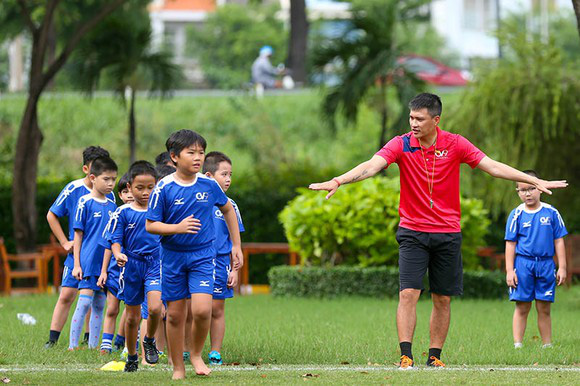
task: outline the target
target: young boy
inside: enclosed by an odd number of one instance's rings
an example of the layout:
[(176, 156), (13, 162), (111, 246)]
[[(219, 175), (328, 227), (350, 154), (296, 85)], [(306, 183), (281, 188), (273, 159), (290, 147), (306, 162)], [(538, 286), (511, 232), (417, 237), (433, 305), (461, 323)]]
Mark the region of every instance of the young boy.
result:
[[(66, 185), (50, 208), (47, 214), (47, 220), (52, 231), (62, 247), (69, 253), (65, 261), (62, 277), (61, 288), (58, 300), (55, 306), (52, 317), (49, 338), (45, 345), (46, 349), (56, 345), (62, 329), (67, 320), (70, 308), (76, 297), (78, 290), (79, 281), (72, 277), (72, 272), (74, 265), (74, 261), (72, 250), (74, 234), (73, 223), (73, 218), (75, 214), (80, 197), (90, 193), (92, 188), (92, 183), (89, 177), (89, 173), (92, 162), (99, 157), (109, 157), (108, 151), (98, 146), (89, 146), (83, 150), (83, 164), (82, 169), (85, 174), (84, 178), (73, 181)], [(62, 217), (68, 217), (68, 224), (69, 232), (66, 236), (58, 219)], [(109, 194), (108, 197), (113, 200), (115, 199), (113, 194)]]
[(160, 252), (162, 264), (162, 298), (167, 302), (168, 342), (173, 364), (173, 379), (185, 379), (185, 370), (183, 356), (184, 325), (186, 297), (191, 293), (191, 307), (194, 320), (193, 325), (193, 346), (191, 359), (197, 375), (208, 375), (211, 371), (200, 356), (210, 327), (211, 319), (215, 249), (213, 245), (215, 234), (212, 217), (215, 204), (221, 210), (227, 223), (233, 245), (232, 250), (232, 259), (237, 269), (243, 263), (237, 219), (233, 207), (217, 183), (200, 173), (203, 164), (206, 145), (206, 141), (201, 135), (189, 130), (181, 130), (171, 134), (166, 143), (166, 147), (176, 167), (176, 172), (159, 181), (150, 199), (146, 227), (148, 232), (162, 235)]
[[(511, 212), (507, 221), (505, 238), (506, 242), (506, 280), (509, 287), (510, 300), (516, 302), (516, 307), (513, 318), (513, 335), (515, 348), (521, 348), (531, 303), (535, 299), (538, 316), (538, 325), (544, 348), (552, 347), (551, 338), (551, 328), (550, 307), (555, 299), (555, 287), (565, 282), (567, 273), (564, 241), (563, 237), (568, 234), (563, 221), (558, 211), (550, 205), (540, 202), (541, 192), (533, 185), (522, 183), (517, 183), (517, 192), (523, 203)], [(535, 171), (528, 170), (523, 173), (539, 178)], [(559, 266), (557, 273), (553, 257), (555, 252)]]
[(159, 246), (160, 237), (146, 232), (145, 227), (147, 208), (149, 197), (155, 186), (157, 179), (155, 168), (148, 161), (137, 161), (130, 168), (128, 186), (132, 193), (134, 199), (133, 203), (124, 205), (117, 209), (112, 219), (108, 236), (113, 253), (119, 265), (123, 267), (120, 278), (121, 294), (126, 305), (127, 314), (126, 321), (126, 340), (128, 352), (128, 356), (125, 368), (125, 372), (133, 372), (138, 370), (138, 356), (136, 349), (139, 323), (141, 318), (141, 306), (146, 295), (149, 312), (147, 332), (143, 340), (146, 362), (150, 364), (158, 363), (158, 354), (155, 344), (154, 336), (158, 325), (161, 313), (161, 296)]
[(73, 277), (80, 281), (79, 286), (80, 295), (71, 324), (69, 350), (77, 349), (83, 320), (90, 306), (92, 314), (90, 326), (89, 348), (97, 348), (100, 336), (102, 324), (102, 318), (106, 296), (97, 283), (101, 270), (104, 253), (104, 249), (101, 245), (104, 231), (109, 219), (116, 209), (115, 203), (106, 197), (113, 190), (117, 176), (117, 165), (110, 157), (99, 157), (92, 162), (89, 176), (93, 185), (91, 193), (80, 198), (75, 216), (73, 220), (74, 238), (73, 248), (74, 260)]
[[(101, 354), (108, 354), (113, 351), (113, 342), (116, 350), (123, 350), (125, 343), (125, 322), (126, 314), (125, 309), (122, 314), (118, 333), (114, 342), (113, 341), (115, 328), (120, 306), (121, 299), (119, 293), (119, 278), (121, 269), (112, 255), (111, 246), (109, 240), (103, 239), (102, 244), (105, 249), (101, 274), (97, 284), (102, 288), (106, 289), (107, 295), (107, 303), (101, 346)], [(125, 205), (134, 201), (132, 194), (128, 188), (129, 180), (127, 172), (120, 179), (117, 186), (117, 193)], [(111, 220), (106, 228), (109, 230)]]
[[(210, 333), (211, 351), (209, 355), (209, 363), (213, 365), (222, 365), (221, 351), (225, 330), (225, 299), (234, 297), (234, 288), (237, 284), (239, 272), (231, 267), (230, 256), (232, 244), (226, 224), (222, 213), (218, 208), (214, 208), (213, 220), (216, 233), (215, 246), (217, 253), (215, 261), (215, 278), (212, 307), (212, 315)], [(232, 163), (229, 157), (220, 152), (211, 152), (206, 155), (203, 170), (205, 175), (216, 180), (225, 194), (231, 185), (232, 171)], [(240, 233), (245, 231), (239, 210), (235, 202), (229, 198), (237, 216)]]

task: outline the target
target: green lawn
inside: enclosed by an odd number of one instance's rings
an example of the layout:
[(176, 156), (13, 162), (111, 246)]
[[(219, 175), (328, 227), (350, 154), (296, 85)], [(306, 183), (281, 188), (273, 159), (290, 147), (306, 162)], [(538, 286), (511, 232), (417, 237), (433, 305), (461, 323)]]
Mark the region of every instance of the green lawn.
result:
[[(537, 331), (535, 315), (531, 315), (523, 349), (514, 351), (511, 337), (511, 317), (514, 306), (507, 301), (458, 300), (453, 303), (451, 328), (443, 354), (444, 361), (450, 366), (449, 370), (434, 372), (424, 368), (425, 352), (428, 348), (428, 320), (431, 303), (422, 300), (418, 307), (418, 323), (414, 345), (414, 356), (421, 364), (421, 372), (397, 372), (393, 364), (398, 359), (398, 347), (394, 320), (397, 300), (387, 299), (345, 298), (330, 300), (279, 298), (263, 295), (240, 297), (228, 302), (227, 313), (228, 328), (223, 353), (225, 361), (233, 365), (222, 367), (203, 382), (213, 383), (293, 383), (306, 381), (343, 384), (415, 382), (476, 383), (507, 383), (522, 382), (580, 384), (580, 326), (577, 319), (580, 308), (580, 286), (569, 290), (559, 289), (553, 311), (554, 349), (542, 350)], [(117, 359), (117, 355), (102, 357), (95, 351), (83, 350), (70, 353), (66, 351), (68, 340), (68, 323), (57, 347), (46, 352), (42, 347), (47, 337), (51, 312), (57, 297), (47, 296), (0, 298), (0, 378), (7, 377), (16, 382), (43, 383), (126, 383), (161, 382), (169, 379), (170, 373), (165, 365), (134, 374), (98, 372), (98, 368), (108, 361)], [(36, 326), (23, 325), (17, 319), (17, 312), (28, 312), (38, 319)], [(316, 375), (311, 377), (302, 377), (306, 374)]]

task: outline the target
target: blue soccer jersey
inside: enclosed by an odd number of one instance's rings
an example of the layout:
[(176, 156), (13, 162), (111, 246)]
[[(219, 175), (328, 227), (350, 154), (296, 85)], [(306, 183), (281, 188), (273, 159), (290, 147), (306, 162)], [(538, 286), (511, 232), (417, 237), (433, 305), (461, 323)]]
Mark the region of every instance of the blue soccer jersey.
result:
[(227, 204), (228, 199), (216, 181), (198, 173), (194, 182), (186, 184), (177, 181), (174, 173), (163, 178), (156, 186), (150, 198), (146, 220), (162, 222), (168, 224), (177, 224), (191, 215), (201, 222), (201, 228), (197, 234), (177, 234), (161, 237), (162, 248), (176, 251), (194, 251), (212, 245), (215, 238), (215, 234), (213, 218), (214, 206), (220, 207)]
[(103, 200), (98, 199), (88, 194), (79, 199), (75, 216), (73, 220), (73, 229), (83, 231), (82, 243), (80, 253), (80, 261), (83, 272), (83, 277), (96, 276), (100, 276), (103, 260), (104, 249), (102, 241), (104, 237), (105, 230), (110, 218), (117, 208), (114, 202), (107, 198)]
[[(231, 253), (232, 248), (232, 241), (231, 241), (228, 227), (222, 212), (218, 207), (214, 207), (213, 219), (216, 235), (215, 244), (215, 248), (218, 255), (222, 255)], [(230, 198), (228, 198), (234, 208), (238, 220), (239, 230), (240, 232), (244, 232), (245, 230), (239, 209), (236, 203)]]
[(558, 211), (550, 205), (542, 202), (540, 206), (537, 210), (530, 211), (526, 209), (524, 204), (520, 205), (510, 213), (506, 226), (505, 240), (517, 242), (515, 251), (516, 255), (532, 257), (547, 257), (551, 258), (555, 255), (554, 240), (567, 236), (567, 231), (563, 221)]
[[(79, 179), (71, 182), (66, 185), (50, 208), (49, 210), (58, 217), (62, 217), (69, 216), (68, 226), (69, 228), (69, 240), (73, 240), (74, 236), (73, 217), (76, 213), (78, 203), (80, 198), (90, 193), (92, 191), (85, 184), (83, 179)], [(74, 259), (72, 253), (70, 253), (65, 261), (65, 266), (66, 266), (72, 269), (74, 266)], [(115, 202), (115, 197), (113, 192), (106, 196)]]
[(136, 209), (130, 204), (125, 204), (118, 208), (111, 218), (107, 226), (106, 237), (110, 243), (117, 243), (121, 245), (123, 249), (142, 256), (149, 256), (153, 255), (157, 256), (160, 242), (160, 236), (148, 233), (145, 228), (147, 210)]

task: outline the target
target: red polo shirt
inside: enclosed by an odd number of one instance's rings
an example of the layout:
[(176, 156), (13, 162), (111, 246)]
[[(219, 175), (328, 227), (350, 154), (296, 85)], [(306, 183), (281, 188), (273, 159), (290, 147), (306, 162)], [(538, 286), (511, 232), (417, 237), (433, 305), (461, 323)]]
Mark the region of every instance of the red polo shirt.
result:
[[(392, 139), (380, 150), (375, 154), (382, 157), (390, 164), (397, 163), (400, 170), (400, 182), (401, 188), (399, 212), (400, 216), (400, 226), (417, 231), (433, 233), (447, 233), (460, 232), (460, 219), (461, 215), (459, 187), (460, 163), (466, 163), (474, 169), (486, 155), (462, 136), (444, 131), (437, 127), (437, 137), (436, 144), (427, 149), (423, 148), (424, 161), (419, 142), (410, 132)], [(426, 161), (430, 182), (433, 174), (433, 161), (435, 165), (432, 199), (434, 208), (430, 208), (430, 198), (428, 180), (425, 168)]]

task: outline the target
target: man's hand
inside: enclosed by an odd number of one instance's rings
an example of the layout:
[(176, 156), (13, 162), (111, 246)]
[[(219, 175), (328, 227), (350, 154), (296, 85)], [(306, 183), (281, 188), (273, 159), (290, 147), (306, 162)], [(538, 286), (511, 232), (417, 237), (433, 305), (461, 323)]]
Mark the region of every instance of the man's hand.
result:
[(232, 270), (228, 276), (227, 285), (228, 288), (233, 288), (237, 286), (238, 282), (238, 271), (236, 270)]
[(177, 228), (176, 233), (181, 234), (197, 234), (198, 232), (201, 228), (201, 224), (199, 220), (193, 217), (193, 215), (191, 215), (183, 219), (178, 225), (177, 223)]
[(508, 286), (508, 287), (516, 289), (515, 288), (517, 287), (518, 283), (518, 279), (516, 274), (515, 271), (508, 271), (506, 275), (506, 282)]
[(548, 181), (540, 179), (537, 179), (537, 182), (534, 184), (538, 190), (551, 195), (552, 193), (550, 189), (564, 188), (568, 186), (567, 180)]
[(119, 253), (115, 258), (119, 267), (124, 267), (128, 260), (128, 258), (125, 254), (121, 253)]
[(233, 270), (240, 270), (244, 263), (244, 257), (242, 252), (240, 248), (233, 246), (232, 249), (231, 255), (231, 259)]
[(103, 272), (99, 277), (97, 282), (97, 286), (104, 288), (105, 285), (108, 277), (108, 274), (105, 272)]
[(78, 280), (82, 280), (83, 276), (82, 268), (80, 266), (76, 266), (73, 268), (72, 275), (73, 277)]
[(333, 179), (325, 182), (319, 183), (314, 183), (309, 185), (309, 189), (312, 190), (318, 191), (323, 190), (330, 192), (326, 195), (326, 199), (328, 199), (334, 195), (340, 186), (338, 182)]
[(74, 241), (70, 240), (66, 240), (68, 241), (62, 244), (61, 243), (61, 247), (68, 253), (70, 253), (71, 252), (73, 247)]
[(565, 282), (567, 277), (567, 272), (566, 268), (562, 267), (560, 267), (557, 272), (556, 279), (557, 277), (557, 285), (559, 286)]

